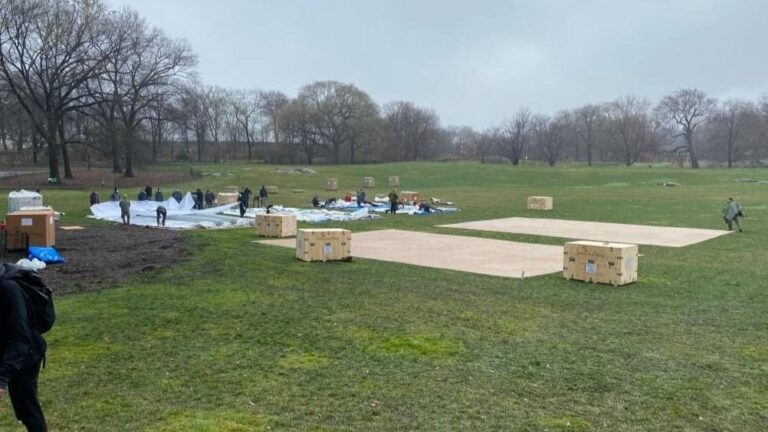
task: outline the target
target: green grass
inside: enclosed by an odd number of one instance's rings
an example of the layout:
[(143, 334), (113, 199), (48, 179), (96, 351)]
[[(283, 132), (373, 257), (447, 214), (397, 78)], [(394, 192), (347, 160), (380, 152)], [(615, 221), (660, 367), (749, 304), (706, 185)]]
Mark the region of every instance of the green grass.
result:
[[(250, 230), (188, 232), (194, 255), (182, 265), (104, 292), (58, 298), (59, 323), (48, 336), (50, 352), (41, 380), (41, 396), (53, 430), (81, 431), (422, 430), (643, 431), (649, 430), (768, 431), (768, 249), (768, 184), (736, 183), (737, 178), (768, 178), (768, 171), (567, 166), (554, 169), (461, 163), (317, 167), (318, 174), (271, 174), (272, 165), (195, 165), (195, 169), (232, 175), (206, 177), (185, 187), (219, 188), (226, 185), (276, 184), (284, 193), (272, 196), (272, 202), (306, 206), (313, 193), (330, 197), (323, 189), (325, 177), (338, 177), (343, 191), (356, 189), (363, 176), (374, 176), (380, 184), (390, 175), (400, 175), (403, 188), (457, 202), (463, 210), (457, 214), (422, 217), (395, 216), (373, 221), (326, 225), (362, 230), (394, 228), (453, 233), (434, 225), (495, 217), (528, 216), (722, 229), (720, 209), (729, 195), (745, 205), (745, 231), (681, 249), (641, 246), (640, 282), (620, 288), (565, 281), (559, 274), (515, 280), (366, 260), (326, 264), (297, 262), (291, 250), (255, 244)], [(85, 223), (87, 192), (44, 190), (46, 202), (66, 212), (65, 222)], [(524, 211), (525, 197), (533, 194), (554, 196), (556, 210), (548, 214)], [(507, 234), (458, 231), (465, 235), (561, 245), (563, 239)], [(0, 430), (14, 430), (8, 400), (0, 402)], [(657, 187), (658, 181), (677, 181), (682, 188)], [(291, 194), (290, 189), (306, 189), (305, 194)]]

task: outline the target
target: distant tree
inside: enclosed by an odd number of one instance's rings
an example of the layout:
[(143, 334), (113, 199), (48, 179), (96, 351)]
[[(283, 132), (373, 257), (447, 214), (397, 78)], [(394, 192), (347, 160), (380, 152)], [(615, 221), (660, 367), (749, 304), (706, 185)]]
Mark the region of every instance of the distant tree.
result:
[(652, 149), (655, 141), (655, 129), (649, 112), (651, 104), (647, 99), (630, 95), (619, 98), (606, 105), (605, 112), (607, 119), (607, 128), (615, 151), (625, 165), (630, 166), (637, 162), (642, 155)]
[(322, 136), (316, 128), (316, 124), (313, 118), (313, 108), (309, 106), (307, 101), (303, 99), (297, 99), (290, 102), (280, 111), (279, 118), (283, 137), (285, 141), (295, 145), (304, 156), (308, 164), (312, 165), (322, 147)]
[(707, 97), (705, 93), (696, 89), (683, 89), (663, 97), (656, 109), (660, 119), (677, 126), (677, 132), (675, 136), (684, 138), (692, 169), (699, 168), (699, 163), (694, 142), (694, 133), (697, 127), (706, 122), (711, 113), (715, 110), (717, 103), (715, 99)]
[(261, 93), (253, 90), (242, 90), (234, 93), (230, 99), (230, 105), (233, 123), (230, 126), (231, 129), (241, 129), (245, 138), (248, 152), (248, 161), (252, 160), (253, 147), (255, 143), (256, 132), (261, 123)]
[(440, 128), (439, 119), (433, 110), (416, 106), (411, 102), (400, 101), (387, 103), (384, 107), (384, 114), (388, 130), (389, 143), (390, 147), (397, 150), (400, 158), (414, 161), (426, 157), (429, 151), (429, 146), (434, 143)]
[(258, 96), (258, 106), (260, 115), (264, 118), (265, 130), (271, 133), (273, 141), (277, 145), (280, 141), (280, 133), (279, 116), (280, 112), (289, 102), (289, 98), (282, 92), (274, 90), (260, 92)]
[(573, 116), (577, 135), (583, 144), (586, 151), (588, 165), (592, 166), (593, 158), (593, 151), (597, 143), (599, 130), (602, 118), (602, 111), (600, 105), (588, 104), (574, 110)]
[(712, 113), (710, 118), (712, 137), (716, 142), (722, 144), (721, 148), (725, 155), (725, 159), (730, 169), (738, 156), (739, 157), (743, 152), (742, 144), (746, 137), (744, 136), (749, 126), (750, 121), (757, 112), (757, 108), (753, 105), (746, 101), (737, 99), (730, 99), (723, 102), (721, 106)]
[(524, 154), (525, 147), (531, 137), (532, 120), (532, 116), (528, 108), (521, 108), (517, 113), (514, 118), (506, 120), (503, 125), (499, 130), (498, 137), (504, 155), (510, 159), (513, 165), (517, 166), (521, 158)]
[(543, 158), (551, 167), (555, 166), (559, 159), (568, 137), (568, 120), (566, 112), (562, 112), (553, 117), (540, 114), (532, 116), (533, 132), (535, 139), (536, 145)]

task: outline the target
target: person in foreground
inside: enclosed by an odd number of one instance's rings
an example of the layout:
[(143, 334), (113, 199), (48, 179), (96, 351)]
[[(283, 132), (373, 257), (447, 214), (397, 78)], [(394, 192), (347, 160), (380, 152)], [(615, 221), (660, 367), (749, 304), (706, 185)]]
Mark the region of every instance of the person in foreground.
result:
[(38, 399), (38, 380), (40, 369), (46, 350), (46, 342), (37, 330), (33, 329), (28, 318), (27, 304), (20, 285), (11, 279), (4, 278), (0, 280), (0, 399), (8, 392), (17, 419), (31, 432), (47, 432), (46, 421)]
[(726, 203), (722, 211), (723, 217), (729, 231), (733, 231), (733, 222), (738, 226), (739, 232), (742, 232), (742, 228), (739, 221), (739, 217), (744, 217), (741, 205), (737, 202), (731, 197)]

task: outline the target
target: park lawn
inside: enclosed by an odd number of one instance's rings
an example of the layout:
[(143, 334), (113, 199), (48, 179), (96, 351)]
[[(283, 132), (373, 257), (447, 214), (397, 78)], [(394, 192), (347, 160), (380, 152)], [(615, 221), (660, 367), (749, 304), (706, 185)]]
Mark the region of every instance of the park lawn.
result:
[[(367, 260), (345, 263), (309, 264), (296, 261), (291, 250), (252, 243), (257, 238), (248, 229), (188, 232), (193, 257), (177, 268), (135, 278), (130, 284), (101, 292), (57, 298), (59, 321), (49, 335), (48, 365), (41, 376), (41, 396), (53, 430), (110, 431), (389, 430), (480, 430), (619, 431), (652, 430), (759, 431), (768, 429), (768, 296), (766, 292), (768, 184), (735, 182), (739, 178), (768, 179), (768, 171), (623, 167), (519, 167), (465, 163), (416, 163), (383, 165), (315, 167), (317, 174), (273, 174), (274, 166), (242, 164), (194, 165), (205, 176), (181, 187), (217, 189), (230, 184), (258, 188), (262, 182), (279, 186), (282, 192), (271, 197), (271, 202), (306, 206), (314, 192), (322, 198), (333, 196), (323, 190), (326, 177), (338, 177), (341, 193), (358, 187), (363, 176), (373, 176), (384, 186), (389, 175), (400, 175), (402, 188), (456, 202), (462, 210), (456, 214), (429, 216), (390, 216), (374, 221), (325, 225), (361, 230), (397, 228), (561, 245), (563, 239), (435, 228), (439, 224), (513, 216), (543, 217), (721, 229), (720, 208), (729, 195), (745, 204), (745, 231), (684, 248), (641, 247), (639, 283), (619, 288), (563, 280), (559, 274), (516, 280)], [(92, 223), (85, 217), (88, 191), (43, 190), (46, 202), (67, 213), (65, 223)], [(556, 211), (541, 214), (523, 209), (526, 195), (553, 195)], [(8, 400), (0, 402), (0, 430), (14, 430)], [(657, 187), (659, 181), (677, 181), (682, 187)]]

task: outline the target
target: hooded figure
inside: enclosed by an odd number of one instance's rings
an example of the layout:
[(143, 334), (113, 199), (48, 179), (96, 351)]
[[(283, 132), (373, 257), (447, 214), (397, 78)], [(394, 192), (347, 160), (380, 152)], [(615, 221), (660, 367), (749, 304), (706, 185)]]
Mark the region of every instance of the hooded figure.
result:
[(728, 200), (722, 210), (722, 214), (725, 222), (729, 231), (734, 230), (732, 226), (735, 221), (740, 233), (742, 230), (738, 217), (744, 217), (741, 205), (732, 198), (728, 198)]

